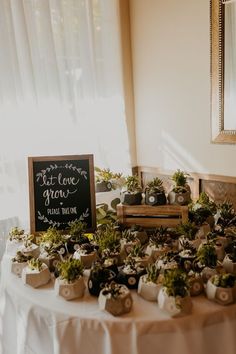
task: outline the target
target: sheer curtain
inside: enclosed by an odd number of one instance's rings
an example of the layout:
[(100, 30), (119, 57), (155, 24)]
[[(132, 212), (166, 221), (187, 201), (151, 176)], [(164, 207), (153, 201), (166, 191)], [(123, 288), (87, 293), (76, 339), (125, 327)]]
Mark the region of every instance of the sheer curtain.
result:
[(130, 172), (130, 155), (123, 96), (122, 70), (120, 41), (118, 0), (0, 0), (0, 154), (0, 219), (18, 215), (22, 227), (27, 228), (29, 224), (27, 156), (57, 155), (94, 153), (95, 165), (126, 173)]

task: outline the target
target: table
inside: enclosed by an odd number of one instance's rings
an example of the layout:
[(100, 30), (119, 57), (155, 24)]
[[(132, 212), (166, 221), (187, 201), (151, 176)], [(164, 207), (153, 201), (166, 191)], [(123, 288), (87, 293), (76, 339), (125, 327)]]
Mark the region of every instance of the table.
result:
[(141, 298), (133, 291), (134, 305), (130, 313), (117, 318), (105, 312), (99, 310), (97, 298), (91, 296), (86, 292), (83, 300), (75, 300), (68, 302), (61, 298), (54, 295), (53, 290), (53, 281), (49, 284), (38, 289), (34, 289), (23, 284), (21, 279), (10, 273), (10, 256), (4, 255), (2, 262), (1, 287), (1, 294), (3, 301), (1, 311), (1, 319), (3, 324), (2, 343), (2, 354), (137, 354), (235, 354), (236, 348), (236, 305), (231, 305), (227, 307), (223, 307), (207, 300), (204, 296), (193, 298), (193, 311), (191, 315), (175, 319), (170, 318), (159, 310), (157, 303), (151, 303)]

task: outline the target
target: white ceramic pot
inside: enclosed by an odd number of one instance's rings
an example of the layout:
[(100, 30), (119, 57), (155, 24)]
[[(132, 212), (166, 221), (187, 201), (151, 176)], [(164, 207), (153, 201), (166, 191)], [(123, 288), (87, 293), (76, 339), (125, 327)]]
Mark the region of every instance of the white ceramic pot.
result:
[(105, 310), (112, 314), (112, 315), (117, 316), (130, 312), (133, 302), (130, 291), (129, 290), (125, 285), (121, 285), (122, 293), (116, 298), (111, 297), (110, 294), (104, 295), (104, 288), (100, 291), (98, 299), (99, 307), (101, 310)]
[(11, 272), (19, 277), (21, 277), (22, 273), (22, 270), (26, 267), (28, 263), (26, 262), (20, 262), (22, 263), (16, 262), (12, 262), (11, 267)]
[(61, 277), (56, 278), (54, 286), (54, 291), (56, 295), (61, 296), (67, 300), (72, 300), (76, 298), (80, 298), (83, 297), (85, 289), (85, 284), (84, 279), (81, 275), (79, 278), (69, 284), (67, 280), (63, 279), (59, 278)]
[(22, 271), (22, 279), (23, 283), (31, 286), (34, 288), (36, 288), (46, 284), (50, 281), (51, 277), (50, 271), (49, 270), (46, 264), (43, 264), (42, 267), (42, 271), (32, 270), (28, 267), (30, 266), (26, 266)]
[(213, 284), (211, 279), (209, 279), (206, 285), (206, 294), (208, 299), (216, 302), (220, 304), (221, 305), (228, 305), (234, 303), (236, 299), (236, 284), (234, 287), (230, 288), (217, 287), (217, 286)]
[(226, 272), (236, 274), (236, 263), (235, 263), (230, 259), (228, 255), (225, 255), (224, 259), (222, 263), (222, 265)]
[(149, 301), (157, 301), (158, 294), (160, 289), (161, 289), (161, 284), (159, 283), (155, 283), (148, 281), (147, 280), (147, 275), (144, 275), (140, 277), (138, 285), (138, 289), (137, 291), (140, 296)]
[(158, 297), (158, 303), (161, 310), (168, 314), (172, 317), (178, 317), (186, 315), (190, 313), (191, 313), (192, 307), (192, 303), (191, 298), (190, 296), (182, 297), (178, 297), (168, 296), (166, 292), (165, 288), (162, 287), (159, 292)]

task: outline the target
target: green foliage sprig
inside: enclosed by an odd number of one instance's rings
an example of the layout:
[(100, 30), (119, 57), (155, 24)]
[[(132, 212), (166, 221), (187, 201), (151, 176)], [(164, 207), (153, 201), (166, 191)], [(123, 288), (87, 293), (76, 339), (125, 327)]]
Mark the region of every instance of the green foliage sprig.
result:
[[(113, 180), (117, 180), (121, 178), (123, 174), (121, 173), (116, 173), (112, 172), (109, 168), (103, 168), (95, 167), (95, 179), (96, 183), (103, 182), (110, 182)], [(112, 186), (113, 188), (113, 185)]]
[(57, 266), (60, 278), (63, 279), (67, 280), (69, 283), (74, 281), (83, 275), (83, 268), (84, 270), (82, 263), (79, 259), (74, 259), (70, 257), (70, 258), (64, 261), (59, 263), (58, 266)]

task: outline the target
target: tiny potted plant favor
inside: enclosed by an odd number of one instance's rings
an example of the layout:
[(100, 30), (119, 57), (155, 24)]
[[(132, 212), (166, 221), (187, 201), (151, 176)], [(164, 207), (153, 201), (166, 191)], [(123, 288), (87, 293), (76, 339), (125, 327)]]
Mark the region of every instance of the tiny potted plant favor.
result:
[(173, 188), (168, 194), (168, 199), (170, 204), (185, 205), (189, 204), (191, 200), (190, 195), (190, 188), (188, 184), (187, 183), (187, 174), (182, 171), (178, 170), (173, 174), (172, 179), (175, 184)]
[(153, 261), (155, 261), (162, 255), (171, 250), (171, 246), (172, 240), (167, 228), (165, 228), (161, 226), (160, 228), (156, 228), (152, 233), (150, 236), (149, 241), (147, 245), (146, 252), (151, 257)]
[(40, 260), (35, 258), (31, 258), (28, 262), (27, 266), (23, 268), (22, 273), (22, 277), (23, 283), (31, 286), (35, 288), (39, 287), (46, 284), (50, 281), (51, 277), (50, 271), (49, 270), (46, 264), (41, 262)]
[(101, 258), (104, 258), (104, 255), (109, 254), (109, 258), (114, 258), (116, 264), (120, 264), (121, 262), (121, 256), (120, 251), (121, 247), (120, 240), (120, 233), (116, 225), (111, 223), (105, 225), (103, 225), (103, 228), (98, 229), (94, 236), (94, 240), (98, 247), (98, 252)]
[(184, 240), (187, 240), (191, 245), (197, 249), (201, 243), (201, 239), (200, 238), (196, 238), (197, 230), (198, 232), (198, 227), (193, 223), (189, 221), (185, 222), (184, 222), (177, 226), (177, 231), (179, 234), (180, 235), (179, 240), (179, 249), (183, 248), (182, 247), (181, 245)]
[(103, 263), (96, 261), (93, 265), (91, 269), (90, 274), (88, 280), (88, 289), (90, 294), (98, 297), (101, 290), (105, 285), (105, 284), (110, 282), (116, 278), (116, 273), (107, 267), (102, 264)]
[(80, 245), (76, 251), (74, 252), (73, 257), (74, 259), (78, 259), (81, 260), (82, 263), (85, 268), (91, 268), (91, 267), (94, 261), (95, 262), (97, 255), (97, 253), (94, 248), (90, 243), (85, 243), (81, 245)]
[(121, 245), (121, 252), (124, 253), (125, 257), (127, 256), (136, 245), (140, 245), (140, 241), (139, 240), (136, 236), (134, 232), (133, 234), (130, 229), (126, 229), (121, 232), (121, 237), (120, 241)]
[(22, 272), (23, 268), (27, 266), (28, 263), (27, 262), (33, 257), (29, 255), (30, 256), (24, 255), (21, 251), (17, 251), (17, 252), (14, 258), (12, 258), (11, 272), (19, 277), (21, 277)]
[(197, 251), (197, 259), (199, 268), (202, 268), (201, 273), (204, 283), (206, 283), (209, 278), (217, 273), (216, 267), (217, 265), (217, 256), (216, 251), (214, 245), (210, 242), (206, 242), (208, 243), (201, 244)]
[(125, 182), (124, 190), (121, 194), (121, 200), (123, 204), (130, 205), (140, 205), (142, 201), (142, 188), (137, 175), (132, 175), (134, 176), (127, 176)]
[(121, 182), (122, 185), (122, 173), (114, 173), (108, 168), (104, 168), (104, 169), (97, 167), (95, 167), (95, 186), (96, 192), (108, 192), (118, 187)]
[(9, 236), (6, 243), (6, 253), (8, 254), (15, 255), (16, 253), (23, 244), (23, 242), (26, 236), (23, 229), (21, 229), (18, 227), (14, 227), (10, 230), (9, 235)]
[(87, 226), (85, 222), (83, 222), (80, 220), (77, 219), (68, 223), (68, 229), (67, 244), (67, 248), (69, 253), (72, 254), (78, 249), (81, 244), (85, 243), (89, 243), (89, 239), (88, 238), (85, 234), (86, 226)]
[(208, 281), (206, 286), (206, 290), (207, 298), (210, 300), (216, 301), (218, 303), (222, 305), (228, 305), (234, 303), (236, 299), (236, 276), (233, 274), (228, 273), (224, 274), (218, 274), (211, 277)]
[(215, 215), (217, 211), (217, 207), (215, 202), (211, 201), (209, 197), (205, 192), (201, 192), (198, 199), (197, 198), (196, 202), (192, 202), (189, 206), (189, 219), (196, 224), (199, 228), (197, 235), (200, 238), (206, 238), (207, 233), (210, 232), (213, 227), (214, 227), (215, 223), (214, 215)]
[(148, 301), (157, 301), (157, 297), (160, 289), (161, 287), (161, 283), (159, 277), (160, 273), (160, 269), (158, 268), (156, 264), (151, 264), (146, 268), (147, 274), (142, 275), (139, 280), (138, 287), (138, 294)]
[(158, 297), (158, 302), (160, 309), (169, 314), (170, 316), (175, 317), (185, 315), (191, 313), (192, 305), (191, 298), (189, 294), (189, 288), (187, 274), (179, 269), (172, 269), (164, 271), (164, 276), (162, 282), (162, 287), (159, 292)]
[(131, 226), (130, 231), (131, 233), (135, 235), (135, 238), (139, 239), (140, 242), (143, 246), (148, 240), (148, 236), (147, 232), (142, 226), (134, 224), (134, 225)]
[(117, 316), (130, 312), (132, 305), (133, 302), (131, 294), (128, 288), (124, 285), (115, 283), (113, 280), (111, 283), (106, 284), (102, 290), (100, 292), (98, 299), (99, 307), (101, 310), (105, 310), (112, 314), (112, 315)]
[(35, 235), (26, 235), (24, 239), (23, 245), (19, 247), (19, 249), (23, 254), (32, 256), (33, 257), (37, 258), (39, 256), (40, 252), (40, 247), (33, 242), (34, 236)]
[(76, 298), (81, 298), (84, 294), (85, 288), (85, 284), (83, 276), (83, 266), (80, 260), (69, 257), (68, 259), (64, 261), (59, 263), (57, 267), (59, 276), (55, 280), (54, 290), (56, 294), (63, 297), (67, 300), (72, 300)]
[(222, 265), (224, 269), (226, 272), (236, 274), (236, 241), (232, 242), (231, 243), (226, 249), (226, 254), (222, 263)]
[(146, 273), (146, 271), (145, 267), (140, 265), (141, 264), (136, 263), (135, 259), (129, 255), (125, 260), (125, 265), (121, 267), (117, 276), (117, 282), (125, 285), (130, 289), (137, 289), (140, 277), (144, 274)]
[(159, 178), (157, 177), (152, 180), (148, 182), (145, 188), (145, 204), (152, 205), (162, 205), (166, 204), (166, 198), (165, 191), (163, 185), (163, 181)]

